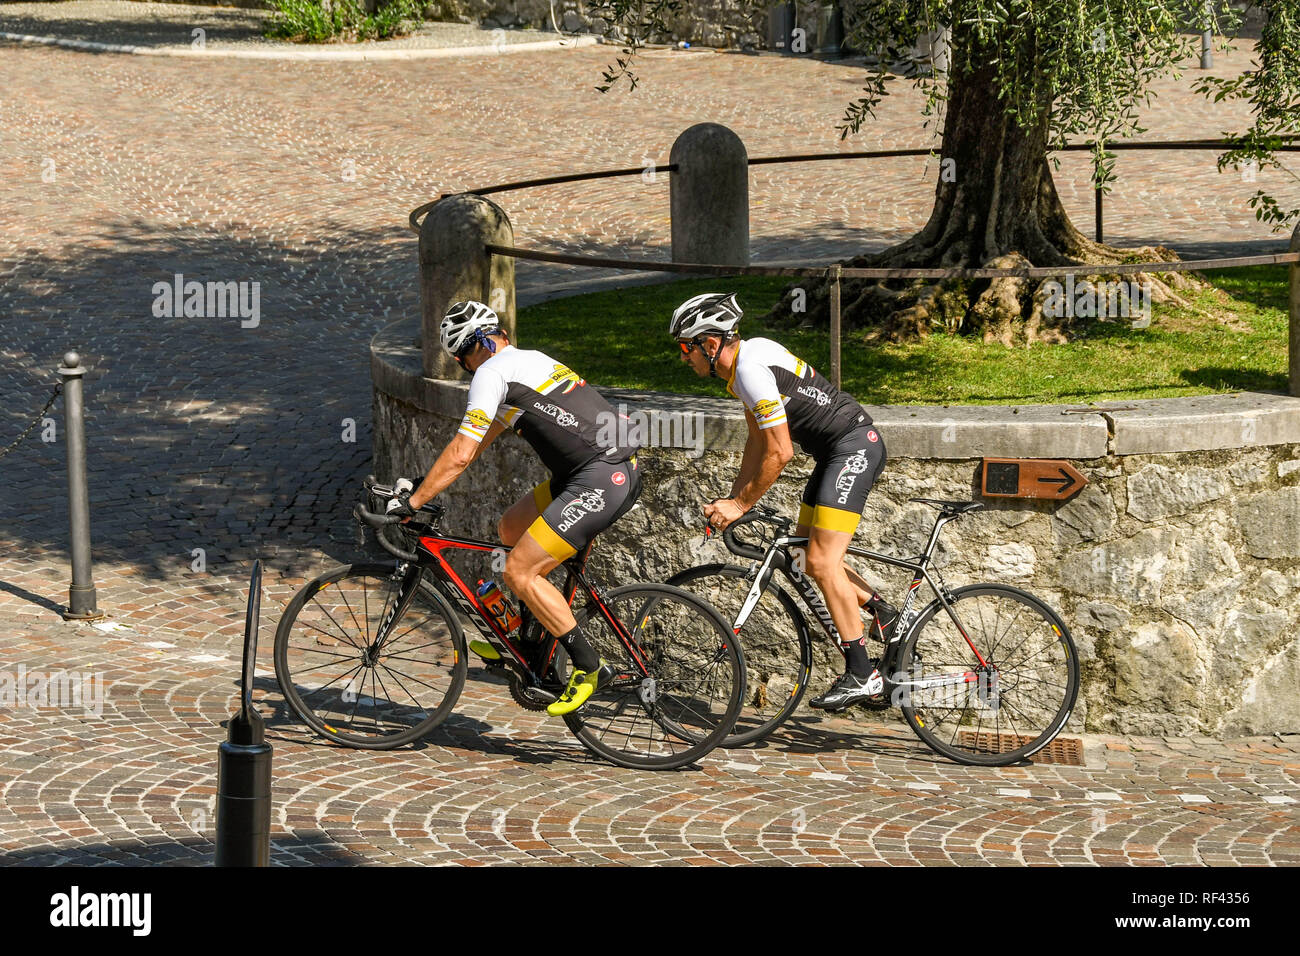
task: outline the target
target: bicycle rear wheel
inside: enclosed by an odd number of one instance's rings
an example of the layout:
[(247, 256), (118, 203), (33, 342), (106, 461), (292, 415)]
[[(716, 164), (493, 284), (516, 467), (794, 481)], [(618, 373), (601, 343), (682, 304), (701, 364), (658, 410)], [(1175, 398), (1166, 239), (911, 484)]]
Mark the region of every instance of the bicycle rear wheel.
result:
[[(569, 728), (590, 751), (618, 765), (638, 769), (672, 769), (695, 762), (719, 745), (731, 730), (741, 707), (745, 679), (743, 657), (729, 628), (714, 608), (687, 591), (661, 584), (637, 584), (614, 589), (604, 594), (604, 611), (590, 603), (575, 616), (595, 650), (617, 670), (615, 678), (597, 690), (582, 708), (564, 717)], [(632, 641), (631, 649), (618, 637), (605, 612), (621, 622)]]
[(391, 564), (343, 565), (306, 584), (291, 600), (277, 628), (275, 644), (275, 673), (287, 703), (298, 717), (322, 737), (353, 748), (383, 750), (409, 743), (429, 732), (449, 715), (463, 687), (467, 670), (465, 642), (457, 615), (435, 589), (422, 579), (407, 611), (392, 624), (388, 639), (377, 649), (373, 644), (380, 625), (397, 601), (401, 581)]
[(999, 766), (1021, 761), (1048, 745), (1065, 725), (1077, 697), (1079, 680), (1077, 652), (1065, 623), (1048, 605), (1029, 593), (1005, 585), (979, 584), (955, 588), (950, 595), (959, 627), (937, 601), (925, 610), (903, 645), (894, 693), (911, 728), (936, 752), (964, 764)]
[[(731, 734), (724, 739), (722, 747), (737, 747), (762, 739), (778, 727), (794, 712), (804, 695), (812, 667), (812, 639), (806, 622), (793, 598), (774, 582), (770, 581), (738, 635), (746, 668), (746, 683), (741, 710)], [(668, 580), (668, 584), (684, 588), (702, 597), (718, 611), (729, 624), (734, 622), (747, 596), (751, 582), (746, 568), (737, 565), (709, 564), (683, 571)]]

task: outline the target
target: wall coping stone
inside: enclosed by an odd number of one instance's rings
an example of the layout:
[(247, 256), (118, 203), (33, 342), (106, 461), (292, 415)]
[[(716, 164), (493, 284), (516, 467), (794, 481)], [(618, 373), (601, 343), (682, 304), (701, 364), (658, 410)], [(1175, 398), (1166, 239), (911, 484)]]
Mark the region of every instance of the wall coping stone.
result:
[[(1137, 406), (1131, 410), (1078, 412), (1084, 405), (957, 406), (865, 406), (884, 436), (889, 457), (925, 459), (962, 460), (984, 457), (1039, 457), (1087, 460), (1116, 455), (1158, 454), (1300, 443), (1300, 398), (1269, 392), (1241, 392), (1180, 398), (1115, 401), (1110, 405)], [(404, 319), (383, 328), (373, 338), (370, 346), (373, 387), (419, 409), (457, 419), (463, 415), (469, 383), (429, 379), (422, 376), (418, 319)], [(631, 389), (600, 388), (612, 404), (624, 403), (633, 410), (702, 414), (703, 446), (712, 451), (742, 451), (747, 434), (741, 404), (720, 396), (693, 396)]]

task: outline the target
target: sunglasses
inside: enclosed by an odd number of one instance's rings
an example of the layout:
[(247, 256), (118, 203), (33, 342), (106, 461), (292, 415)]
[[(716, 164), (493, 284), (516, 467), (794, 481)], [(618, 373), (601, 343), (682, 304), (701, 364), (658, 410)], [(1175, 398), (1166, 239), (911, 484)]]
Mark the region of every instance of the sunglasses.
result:
[(454, 358), (461, 367), (464, 368), (466, 359), (473, 353), (478, 346), (477, 341), (471, 341), (454, 354)]

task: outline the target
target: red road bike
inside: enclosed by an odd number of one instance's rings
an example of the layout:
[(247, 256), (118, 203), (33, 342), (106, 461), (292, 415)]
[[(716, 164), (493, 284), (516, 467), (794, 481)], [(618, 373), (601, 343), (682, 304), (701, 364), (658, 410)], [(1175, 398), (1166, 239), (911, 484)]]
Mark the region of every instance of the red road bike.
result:
[[(378, 541), (398, 562), (343, 565), (304, 585), (287, 606), (275, 636), (276, 676), (289, 707), (318, 734), (348, 747), (386, 750), (420, 739), (444, 721), (454, 708), (468, 673), (463, 621), (467, 620), (500, 657), (487, 666), (505, 673), (513, 700), (528, 710), (543, 710), (565, 687), (571, 670), (562, 646), (528, 614), (517, 631), (508, 632), (447, 560), (456, 551), (505, 554), (501, 543), (444, 534), (437, 528), (446, 511), (440, 506), (426, 505), (408, 525), (383, 511), (396, 492), (370, 478), (365, 482), (366, 502), (353, 509), (357, 520), (375, 529)], [(693, 763), (717, 746), (731, 730), (740, 709), (745, 680), (743, 658), (729, 627), (709, 604), (690, 592), (664, 584), (640, 583), (604, 590), (593, 585), (584, 571), (590, 547), (563, 564), (567, 577), (565, 592), (578, 622), (599, 654), (615, 667), (616, 674), (577, 711), (563, 718), (570, 731), (592, 752), (620, 766), (667, 770)], [(402, 539), (395, 544), (384, 531)]]

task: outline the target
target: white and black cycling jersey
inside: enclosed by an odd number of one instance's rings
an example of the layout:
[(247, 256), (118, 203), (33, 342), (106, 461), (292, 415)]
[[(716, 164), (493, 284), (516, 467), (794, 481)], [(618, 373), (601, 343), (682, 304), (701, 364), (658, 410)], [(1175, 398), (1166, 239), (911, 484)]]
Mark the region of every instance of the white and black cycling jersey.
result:
[(855, 429), (871, 424), (871, 418), (855, 399), (835, 387), (811, 366), (773, 340), (762, 338), (752, 338), (741, 341), (732, 375), (727, 384), (728, 391), (740, 399), (754, 417), (761, 431), (787, 422), (792, 440), (818, 461), (827, 455), (842, 436)]
[(563, 478), (595, 459), (611, 462), (626, 461), (637, 447), (619, 444), (618, 437), (626, 437), (626, 429), (616, 428), (616, 412), (600, 394), (569, 368), (541, 352), (506, 345), (477, 369), (469, 387), (467, 410), (458, 431), (481, 443), (495, 420), (515, 430), (536, 452), (555, 478)]

